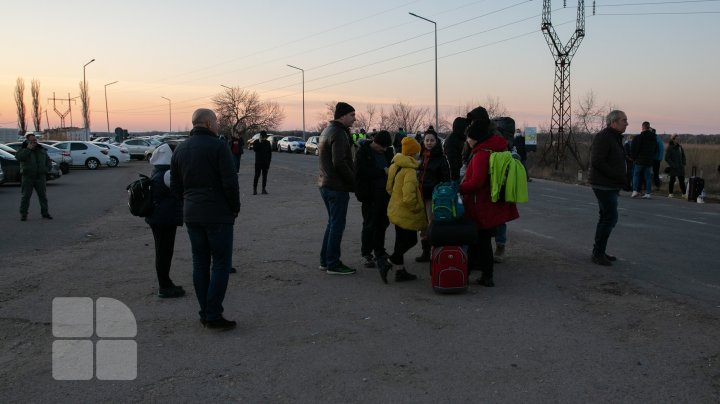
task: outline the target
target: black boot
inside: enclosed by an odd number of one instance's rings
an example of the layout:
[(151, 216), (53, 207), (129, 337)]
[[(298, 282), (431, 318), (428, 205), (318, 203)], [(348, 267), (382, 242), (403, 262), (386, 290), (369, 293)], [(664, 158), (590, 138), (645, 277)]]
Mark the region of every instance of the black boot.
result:
[(398, 282), (409, 281), (417, 279), (417, 276), (408, 272), (404, 269), (402, 269), (395, 272), (395, 281)]
[(422, 250), (422, 255), (415, 258), (416, 263), (417, 262), (430, 262), (430, 252), (431, 248), (430, 244), (428, 240), (421, 240)]

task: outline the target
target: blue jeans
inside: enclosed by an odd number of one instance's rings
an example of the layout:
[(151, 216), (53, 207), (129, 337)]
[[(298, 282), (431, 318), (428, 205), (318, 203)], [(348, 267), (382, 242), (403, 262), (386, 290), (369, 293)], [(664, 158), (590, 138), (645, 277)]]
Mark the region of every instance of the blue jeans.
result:
[(495, 240), (496, 244), (500, 244), (503, 245), (506, 243), (507, 237), (507, 225), (508, 224), (504, 223), (496, 227), (495, 232)]
[(593, 248), (593, 255), (598, 257), (605, 254), (608, 240), (612, 231), (618, 220), (618, 202), (619, 190), (603, 190), (592, 188), (598, 201), (599, 209), (599, 219), (596, 227), (595, 240)]
[(342, 238), (346, 223), (346, 217), (349, 200), (349, 192), (339, 191), (335, 191), (325, 187), (320, 187), (320, 192), (328, 213), (328, 219), (321, 249), (320, 256), (320, 265), (331, 269), (340, 265), (341, 247)]
[[(191, 245), (193, 265), (193, 280), (195, 291), (200, 307), (199, 315), (201, 319), (211, 321), (220, 319), (224, 310), (222, 305), (226, 292), (230, 270), (232, 266), (233, 224), (193, 224), (187, 223), (186, 225)], [(211, 260), (212, 262), (212, 274), (211, 271)]]
[(636, 164), (634, 166), (632, 187), (634, 192), (639, 192), (640, 184), (640, 176), (644, 174), (645, 184), (645, 193), (650, 194), (652, 190), (652, 166), (644, 166)]

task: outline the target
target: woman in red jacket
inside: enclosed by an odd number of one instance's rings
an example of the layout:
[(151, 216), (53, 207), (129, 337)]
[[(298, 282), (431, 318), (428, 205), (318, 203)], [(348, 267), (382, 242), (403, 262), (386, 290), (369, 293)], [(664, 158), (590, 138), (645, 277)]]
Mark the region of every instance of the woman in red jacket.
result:
[(491, 188), (489, 172), (489, 160), (492, 152), (501, 152), (507, 150), (507, 141), (501, 136), (496, 134), (487, 112), (483, 107), (478, 107), (467, 114), (471, 125), (466, 129), (467, 142), (471, 150), (471, 155), (464, 178), (460, 186), (460, 192), (463, 196), (465, 215), (474, 221), (478, 226), (479, 243), (468, 247), (469, 270), (482, 270), (482, 276), (477, 280), (478, 284), (489, 287), (494, 287), (493, 274), (493, 252), (491, 240), (497, 226), (520, 217), (517, 210), (515, 203), (491, 202)]

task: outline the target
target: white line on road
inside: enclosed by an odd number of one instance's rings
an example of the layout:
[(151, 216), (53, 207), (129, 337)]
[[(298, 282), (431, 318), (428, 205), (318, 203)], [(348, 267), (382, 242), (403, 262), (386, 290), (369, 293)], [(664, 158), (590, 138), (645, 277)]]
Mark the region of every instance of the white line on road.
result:
[(655, 215), (655, 216), (663, 218), (673, 219), (675, 220), (704, 225), (707, 225), (707, 223), (703, 222), (685, 219), (682, 219), (675, 217), (663, 215)]
[(559, 197), (546, 194), (541, 194), (541, 196), (544, 196), (550, 198), (562, 200), (568, 200), (568, 198)]
[(539, 237), (540, 237), (553, 240), (556, 238), (551, 236), (550, 236), (535, 232), (527, 229), (523, 229), (523, 231)]

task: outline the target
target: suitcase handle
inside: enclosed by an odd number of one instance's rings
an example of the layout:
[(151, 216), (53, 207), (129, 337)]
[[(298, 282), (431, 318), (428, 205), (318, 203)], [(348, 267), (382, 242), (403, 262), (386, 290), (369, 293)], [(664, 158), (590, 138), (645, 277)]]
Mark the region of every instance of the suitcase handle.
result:
[(691, 176), (694, 177), (696, 176), (697, 172), (697, 167), (695, 166), (693, 166), (691, 170)]

